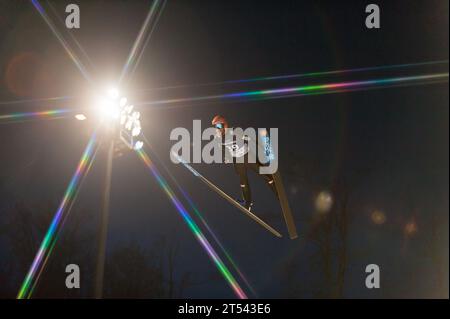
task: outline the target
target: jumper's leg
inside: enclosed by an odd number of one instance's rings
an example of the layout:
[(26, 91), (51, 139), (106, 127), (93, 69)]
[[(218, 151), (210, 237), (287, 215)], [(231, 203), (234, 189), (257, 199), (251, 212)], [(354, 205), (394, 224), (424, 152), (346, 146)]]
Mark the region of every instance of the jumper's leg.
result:
[(245, 202), (245, 206), (248, 210), (251, 206), (252, 204), (252, 199), (250, 187), (248, 180), (247, 171), (245, 164), (241, 163), (237, 163), (235, 164), (236, 172), (238, 173), (240, 180), (240, 185), (243, 198)]
[(277, 197), (278, 198), (279, 197), (278, 194), (277, 189), (275, 185), (273, 175), (271, 174), (260, 174), (259, 169), (261, 166), (262, 165), (255, 163), (251, 163), (253, 164), (247, 164), (249, 168), (253, 170), (253, 171), (264, 179), (270, 188)]

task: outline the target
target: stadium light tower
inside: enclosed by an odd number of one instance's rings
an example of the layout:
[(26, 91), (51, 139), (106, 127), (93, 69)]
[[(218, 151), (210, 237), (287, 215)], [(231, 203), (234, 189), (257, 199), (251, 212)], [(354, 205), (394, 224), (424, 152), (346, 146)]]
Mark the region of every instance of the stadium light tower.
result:
[[(120, 91), (116, 88), (113, 87), (106, 90), (106, 94), (97, 97), (95, 104), (96, 113), (101, 123), (112, 129), (114, 138), (118, 137), (130, 150), (137, 150), (143, 147), (143, 143), (141, 139), (141, 131), (140, 112), (136, 111), (133, 105), (129, 103), (127, 98), (125, 96), (121, 96)], [(77, 119), (82, 120), (77, 117)]]
[(95, 288), (95, 298), (100, 299), (103, 294), (103, 285), (106, 245), (107, 239), (109, 212), (110, 194), (112, 173), (112, 169), (115, 145), (116, 141), (120, 143), (124, 143), (130, 150), (140, 150), (143, 146), (143, 141), (140, 139), (142, 131), (139, 112), (134, 110), (134, 106), (128, 103), (128, 99), (120, 94), (119, 90), (115, 88), (111, 88), (107, 90), (105, 95), (98, 97), (96, 105), (97, 113), (104, 132), (104, 141), (107, 147), (105, 164), (106, 162), (104, 181), (104, 193), (102, 197), (103, 202), (100, 220), (98, 250), (96, 269)]

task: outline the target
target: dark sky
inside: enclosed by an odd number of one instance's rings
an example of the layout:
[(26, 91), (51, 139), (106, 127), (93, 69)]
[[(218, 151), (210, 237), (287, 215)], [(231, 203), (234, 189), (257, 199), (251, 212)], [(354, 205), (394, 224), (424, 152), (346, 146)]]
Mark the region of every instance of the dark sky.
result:
[[(311, 231), (307, 221), (313, 214), (313, 201), (318, 191), (331, 189), (337, 179), (346, 181), (351, 191), (349, 206), (352, 215), (348, 236), (349, 257), (344, 297), (436, 297), (437, 282), (445, 279), (444, 293), (448, 298), (448, 83), (437, 84), (260, 101), (222, 101), (173, 107), (142, 107), (144, 131), (162, 161), (191, 196), (210, 225), (253, 286), (259, 297), (280, 297), (283, 291), (282, 268), (294, 260), (296, 264), (296, 279), (304, 297), (314, 297), (322, 276), (312, 265), (318, 248), (301, 238), (294, 241), (274, 238), (194, 178), (190, 173), (169, 161), (170, 131), (176, 127), (192, 128), (192, 119), (201, 119), (205, 127), (215, 114), (222, 114), (238, 127), (277, 127), (280, 133), (280, 167), (301, 236)], [(358, 73), (344, 76), (199, 87), (195, 84), (309, 72), (443, 60), (448, 60), (448, 1), (374, 1), (381, 6), (381, 30), (369, 30), (364, 26), (366, 1), (169, 1), (135, 72), (123, 89), (134, 102), (246, 90), (449, 71), (447, 66)], [(60, 96), (77, 97), (56, 102), (0, 104), (0, 114), (41, 109), (88, 107), (87, 97), (94, 88), (87, 83), (30, 2), (0, 0), (0, 102)], [(0, 125), (0, 140), (4, 148), (0, 153), (0, 221), (16, 201), (31, 206), (48, 201), (57, 202), (63, 194), (93, 128), (93, 122), (79, 122), (68, 120), (38, 121)], [(115, 159), (113, 172), (108, 250), (134, 241), (147, 248), (163, 236), (179, 244), (178, 275), (191, 271), (200, 282), (216, 270), (160, 188), (134, 153)], [(81, 9), (81, 29), (72, 32), (93, 63), (87, 68), (99, 86), (117, 80), (149, 7), (149, 1), (95, 1), (76, 1)], [(251, 176), (256, 212), (286, 234), (276, 201), (259, 178)], [(84, 185), (76, 206), (98, 215), (104, 159), (100, 156)], [(201, 164), (195, 167), (233, 196), (239, 195), (238, 178), (231, 167)], [(186, 297), (234, 297), (226, 282), (221, 279), (188, 288)], [(380, 265), (383, 279), (381, 290), (367, 290), (364, 285), (364, 267), (372, 262)], [(15, 255), (0, 233), (0, 258), (6, 262)], [(384, 212), (387, 221), (382, 225), (374, 225), (369, 217), (375, 209)], [(418, 231), (410, 238), (404, 236), (404, 226), (413, 219)], [(61, 18), (69, 1), (49, 1)], [(440, 226), (438, 239), (430, 244), (433, 224)], [(153, 91), (149, 89), (186, 84), (184, 88)], [(430, 245), (437, 249), (438, 265), (430, 254)], [(436, 277), (435, 267), (444, 267), (444, 277)], [(47, 2), (41, 1), (45, 9), (51, 12)], [(80, 54), (82, 61), (88, 65), (86, 57)]]

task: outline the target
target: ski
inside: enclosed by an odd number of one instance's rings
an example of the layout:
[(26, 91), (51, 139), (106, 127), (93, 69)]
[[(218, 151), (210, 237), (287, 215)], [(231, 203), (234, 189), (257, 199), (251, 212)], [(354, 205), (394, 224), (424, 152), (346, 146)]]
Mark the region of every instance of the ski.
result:
[(174, 157), (176, 157), (180, 163), (190, 171), (193, 175), (197, 177), (205, 184), (211, 189), (213, 190), (245, 214), (256, 222), (274, 235), (281, 238), (282, 236), (278, 231), (273, 228), (257, 216), (240, 204), (230, 196), (202, 175), (191, 166), (185, 161), (176, 153), (172, 153)]
[(281, 206), (284, 219), (287, 226), (290, 239), (294, 239), (298, 237), (298, 236), (291, 209), (287, 198), (286, 194), (279, 171), (272, 175), (278, 195), (280, 204)]

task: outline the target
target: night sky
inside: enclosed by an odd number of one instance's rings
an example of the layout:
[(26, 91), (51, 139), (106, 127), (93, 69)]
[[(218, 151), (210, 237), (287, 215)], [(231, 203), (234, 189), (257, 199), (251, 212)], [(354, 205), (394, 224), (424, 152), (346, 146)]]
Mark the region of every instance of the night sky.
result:
[[(448, 298), (449, 135), (448, 82), (266, 100), (217, 100), (209, 102), (140, 107), (144, 132), (154, 150), (148, 152), (170, 184), (165, 165), (193, 201), (253, 288), (253, 292), (236, 276), (249, 297), (272, 298)], [(197, 85), (233, 80), (355, 68), (448, 60), (448, 1), (373, 1), (381, 7), (381, 30), (365, 28), (365, 1), (168, 1), (137, 67), (120, 90), (135, 103), (164, 99), (229, 93), (248, 90), (448, 72), (448, 63), (424, 66), (295, 79), (232, 84)], [(94, 86), (86, 81), (30, 2), (0, 0), (0, 114), (62, 108), (75, 109), (91, 107), (90, 94), (106, 84), (116, 82), (152, 1), (76, 1), (81, 10), (81, 29), (68, 31), (57, 19), (65, 17), (65, 7), (70, 1), (40, 1), (80, 57), (95, 81)], [(56, 120), (40, 120), (0, 124), (0, 297), (14, 298), (94, 128), (96, 121), (79, 122), (70, 117)], [(232, 298), (236, 297), (152, 176), (133, 151), (114, 159), (106, 263), (114, 264), (112, 257), (121, 248), (138, 247), (145, 252), (149, 263), (161, 267), (164, 277), (168, 277), (168, 250), (175, 249), (174, 272), (175, 286), (190, 278), (181, 294), (168, 297), (205, 298)], [(169, 158), (171, 129), (182, 126), (192, 131), (192, 120), (200, 118), (204, 129), (216, 114), (224, 115), (233, 126), (278, 128), (280, 169), (300, 236), (290, 241), (276, 198), (256, 175), (250, 176), (255, 205), (253, 211), (283, 233), (283, 239), (274, 237), (212, 191), (181, 166), (173, 164)], [(95, 258), (96, 232), (101, 204), (105, 154), (101, 150), (82, 188), (53, 253), (59, 263), (42, 275), (35, 293), (39, 297), (92, 297), (92, 262)], [(239, 179), (230, 165), (194, 164), (195, 168), (235, 198), (240, 194)], [(65, 272), (62, 264), (81, 262), (82, 290), (45, 294), (46, 284)], [(331, 192), (336, 204), (327, 214), (318, 215), (314, 208), (314, 200), (321, 191)], [(365, 288), (365, 266), (374, 263), (381, 267), (381, 289)], [(341, 215), (344, 206), (347, 216), (345, 237), (340, 236), (338, 227), (325, 232)], [(131, 269), (121, 274), (131, 282), (138, 282), (147, 275)], [(17, 218), (17, 206), (41, 225), (28, 229), (29, 221)], [(147, 297), (124, 289), (114, 297)], [(65, 96), (58, 101), (9, 102)], [(340, 254), (345, 253), (345, 274), (339, 273)], [(106, 272), (105, 283), (110, 288), (117, 278)], [(74, 254), (66, 252), (71, 238)], [(30, 251), (21, 249), (25, 237)], [(73, 43), (75, 37), (87, 55)], [(16, 234), (34, 233), (29, 237)]]

